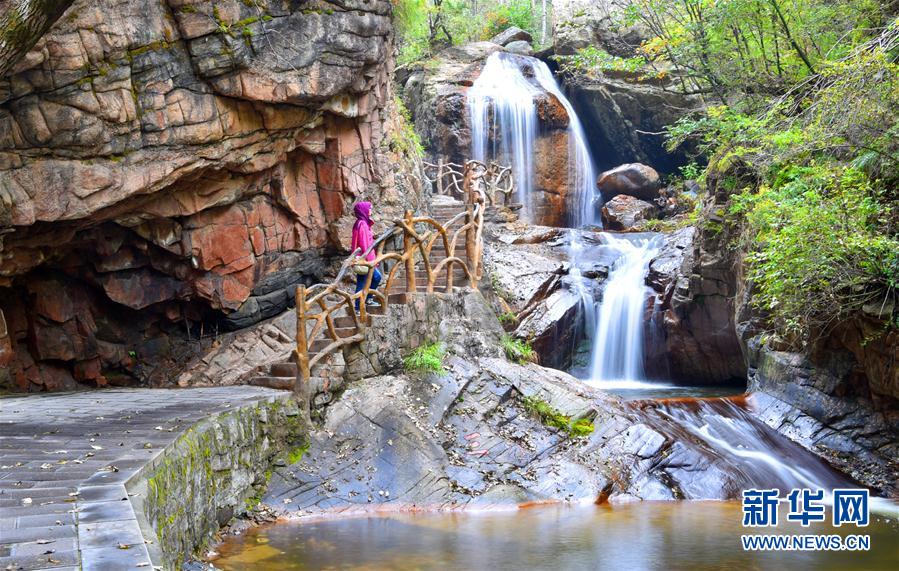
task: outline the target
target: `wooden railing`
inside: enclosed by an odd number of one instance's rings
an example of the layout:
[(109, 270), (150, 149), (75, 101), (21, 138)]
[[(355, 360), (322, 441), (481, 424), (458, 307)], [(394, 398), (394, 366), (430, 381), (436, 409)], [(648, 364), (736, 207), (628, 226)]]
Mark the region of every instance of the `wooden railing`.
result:
[[(469, 161), (461, 171), (461, 178), (453, 182), (465, 206), (464, 210), (442, 224), (428, 216), (414, 216), (410, 210), (388, 230), (379, 236), (365, 252), (355, 251), (343, 262), (335, 279), (329, 283), (316, 284), (310, 287), (300, 286), (296, 289), (296, 305), (297, 325), (295, 359), (297, 370), (295, 392), (305, 398), (312, 369), (328, 355), (346, 345), (361, 341), (369, 320), (367, 300), (371, 295), (386, 312), (389, 302), (391, 289), (402, 270), (405, 281), (405, 294), (419, 291), (416, 275), (417, 267), (426, 280), (422, 290), (429, 293), (435, 291), (438, 279), (445, 273), (445, 292), (453, 292), (455, 267), (461, 268), (469, 287), (476, 287), (481, 277), (483, 232), (486, 190), (497, 180), (484, 181), (485, 176), (493, 177), (497, 171), (477, 161)], [(353, 267), (362, 265), (368, 268), (363, 289), (357, 292), (346, 291), (342, 287), (347, 277), (357, 278)], [(336, 314), (341, 317), (350, 317), (354, 334), (341, 337), (335, 324)], [(311, 357), (310, 349), (323, 330), (330, 343)], [(437, 243), (442, 244), (446, 256), (435, 265), (431, 260), (431, 251)], [(379, 266), (383, 277), (378, 289), (371, 288), (375, 268)], [(375, 253), (374, 261), (364, 260), (371, 251)], [(460, 248), (464, 248), (465, 260), (459, 257)], [(459, 227), (452, 227), (465, 220)], [(501, 177), (511, 176), (500, 173)]]
[(489, 205), (507, 204), (511, 202), (514, 189), (514, 179), (512, 175), (511, 167), (501, 165), (495, 162), (487, 164), (477, 161), (468, 161), (464, 166), (451, 162), (446, 162), (441, 159), (436, 164), (425, 161), (423, 172), (425, 177), (433, 186), (435, 194), (446, 195), (456, 198), (465, 199), (466, 188), (466, 179), (470, 179), (473, 184), (486, 199)]

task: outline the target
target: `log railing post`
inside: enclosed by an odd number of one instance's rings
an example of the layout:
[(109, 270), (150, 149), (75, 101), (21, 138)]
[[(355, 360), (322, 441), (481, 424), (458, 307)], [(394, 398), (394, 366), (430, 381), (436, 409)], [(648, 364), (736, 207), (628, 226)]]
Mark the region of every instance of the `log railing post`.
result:
[(295, 383), (294, 392), (297, 397), (305, 400), (310, 376), (308, 345), (306, 326), (306, 294), (304, 285), (299, 285), (296, 289), (296, 311), (297, 321), (296, 342), (295, 359), (297, 367), (297, 375)]
[(471, 204), (467, 204), (465, 221), (468, 226), (465, 236), (466, 250), (466, 256), (471, 277), (469, 286), (473, 287), (477, 287), (476, 274), (476, 266), (477, 262), (475, 257), (477, 252), (477, 231), (476, 222), (474, 214), (474, 206)]
[[(403, 243), (403, 256), (405, 256), (406, 288), (407, 293), (413, 293), (417, 291), (414, 256), (412, 253), (413, 247), (413, 239), (408, 229), (404, 228)], [(413, 212), (410, 210), (405, 210), (404, 221), (407, 227), (411, 228), (413, 223)]]
[(436, 179), (437, 190), (437, 194), (442, 196), (443, 192), (443, 177), (444, 161), (441, 156), (438, 160)]
[(471, 161), (465, 163), (463, 181), (463, 191), (464, 197), (463, 199), (466, 204), (474, 203), (472, 194), (473, 190), (473, 179), (474, 177), (473, 173), (474, 169)]

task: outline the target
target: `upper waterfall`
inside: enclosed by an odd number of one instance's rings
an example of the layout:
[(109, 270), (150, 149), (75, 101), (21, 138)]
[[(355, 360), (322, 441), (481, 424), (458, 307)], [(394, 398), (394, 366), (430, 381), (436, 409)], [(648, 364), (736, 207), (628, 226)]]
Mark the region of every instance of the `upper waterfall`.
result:
[(518, 199), (523, 205), (525, 219), (533, 222), (534, 212), (531, 193), (539, 190), (535, 174), (535, 165), (540, 161), (549, 161), (555, 157), (537, 152), (537, 143), (541, 127), (538, 117), (538, 99), (552, 95), (567, 112), (567, 137), (568, 141), (567, 182), (566, 225), (573, 227), (598, 223), (593, 203), (595, 195), (595, 171), (583, 128), (573, 107), (564, 94), (546, 64), (536, 58), (500, 52), (495, 52), (489, 56), (481, 73), (467, 93), (467, 102), (470, 115), (472, 154), (475, 159), (483, 161), (495, 160), (511, 165), (518, 190)]

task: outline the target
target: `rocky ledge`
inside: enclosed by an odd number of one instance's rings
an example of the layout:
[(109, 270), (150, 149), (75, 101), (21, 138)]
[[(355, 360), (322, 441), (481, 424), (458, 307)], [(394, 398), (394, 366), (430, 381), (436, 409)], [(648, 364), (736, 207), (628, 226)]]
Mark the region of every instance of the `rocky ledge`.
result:
[[(422, 341), (442, 342), (448, 352), (442, 372), (429, 374), (398, 372), (396, 358), (380, 344), (361, 345), (367, 362), (380, 364), (378, 374), (354, 381), (322, 412), (320, 427), (312, 433), (310, 449), (299, 462), (275, 470), (264, 503), (281, 513), (300, 516), (342, 512), (408, 509), (447, 509), (509, 505), (537, 501), (600, 501), (734, 498), (746, 483), (747, 474), (736, 469), (711, 445), (691, 436), (653, 406), (626, 403), (590, 387), (567, 374), (533, 364), (523, 365), (506, 360), (498, 340), (503, 330), (481, 295), (475, 291), (429, 298), (426, 311), (431, 327), (413, 332)], [(390, 330), (397, 324), (386, 323), (383, 328)]]

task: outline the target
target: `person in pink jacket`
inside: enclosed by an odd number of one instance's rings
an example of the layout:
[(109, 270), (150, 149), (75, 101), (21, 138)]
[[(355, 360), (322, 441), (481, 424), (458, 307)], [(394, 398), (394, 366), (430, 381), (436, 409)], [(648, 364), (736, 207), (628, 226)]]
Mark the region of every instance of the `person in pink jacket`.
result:
[[(351, 249), (354, 253), (358, 248), (358, 256), (370, 249), (374, 239), (372, 230), (373, 222), (371, 216), (372, 204), (368, 202), (359, 202), (354, 205), (354, 213), (357, 218), (352, 230)], [(382, 275), (379, 269), (374, 267), (370, 289), (377, 289), (382, 279)], [(367, 279), (367, 274), (357, 275), (356, 293), (362, 290)], [(372, 261), (376, 259), (376, 254), (373, 249), (364, 256), (367, 261)], [(369, 294), (366, 301), (367, 305), (374, 304), (373, 296)], [(356, 309), (359, 310), (359, 300), (356, 300)]]

